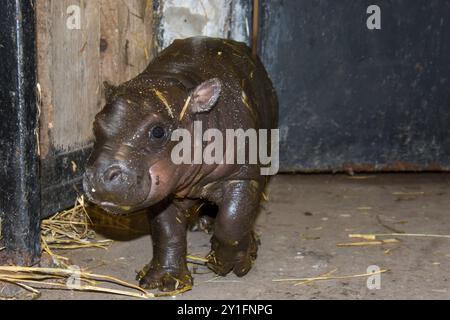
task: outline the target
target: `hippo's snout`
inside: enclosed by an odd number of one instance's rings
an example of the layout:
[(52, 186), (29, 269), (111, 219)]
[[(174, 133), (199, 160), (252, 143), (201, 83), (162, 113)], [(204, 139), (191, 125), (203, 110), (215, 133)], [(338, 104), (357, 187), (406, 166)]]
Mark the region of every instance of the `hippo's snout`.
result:
[[(89, 201), (99, 205), (105, 209), (114, 213), (118, 211), (130, 211), (130, 209), (138, 206), (145, 201), (150, 191), (150, 178), (148, 174), (142, 176), (138, 179), (137, 172), (120, 163), (115, 163), (110, 165), (92, 166), (86, 169), (83, 181), (83, 189)], [(117, 209), (122, 209), (126, 208), (128, 210), (114, 210)]]

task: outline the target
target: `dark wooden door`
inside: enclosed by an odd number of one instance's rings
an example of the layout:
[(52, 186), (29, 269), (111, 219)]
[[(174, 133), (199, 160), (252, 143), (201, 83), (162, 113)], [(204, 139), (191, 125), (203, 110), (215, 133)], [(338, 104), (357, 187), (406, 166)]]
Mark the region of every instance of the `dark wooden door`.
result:
[[(281, 127), (281, 167), (283, 171), (297, 171), (384, 170), (389, 171), (418, 170), (450, 170), (450, 0), (381, 0), (375, 1), (357, 0), (266, 0), (262, 3), (261, 32), (261, 56), (269, 70), (279, 94)], [(367, 8), (376, 3), (381, 11), (381, 30), (369, 30), (367, 26)]]

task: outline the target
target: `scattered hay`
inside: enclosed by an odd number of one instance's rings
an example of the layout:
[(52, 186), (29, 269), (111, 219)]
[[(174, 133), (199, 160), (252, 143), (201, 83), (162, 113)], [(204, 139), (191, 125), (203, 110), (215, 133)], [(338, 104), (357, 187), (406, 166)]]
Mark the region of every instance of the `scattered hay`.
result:
[(247, 95), (243, 89), (242, 91), (241, 98), (242, 102), (246, 108), (250, 113), (253, 118), (255, 119), (257, 118), (254, 109), (252, 107), (251, 103)]
[(179, 121), (181, 121), (185, 118), (184, 117), (189, 105), (192, 98), (192, 96), (189, 96), (186, 101), (179, 116)]
[(76, 200), (75, 206), (71, 209), (62, 211), (51, 217), (42, 221), (41, 226), (41, 238), (42, 248), (44, 252), (50, 255), (54, 263), (59, 266), (68, 266), (64, 263), (69, 259), (56, 254), (52, 250), (68, 250), (90, 248), (97, 248), (106, 249), (112, 244), (112, 240), (97, 240), (95, 232), (92, 228), (93, 224), (86, 209), (84, 198), (81, 197)]
[[(76, 202), (75, 206), (71, 209), (63, 211), (43, 221), (41, 225), (41, 236), (42, 250), (50, 256), (53, 262), (59, 268), (46, 268), (11, 266), (0, 266), (0, 282), (6, 283), (20, 287), (29, 293), (31, 298), (35, 299), (41, 296), (41, 289), (52, 289), (110, 294), (125, 296), (134, 298), (145, 299), (179, 295), (192, 289), (189, 285), (177, 291), (153, 294), (135, 285), (110, 276), (95, 274), (69, 266), (69, 259), (56, 253), (52, 250), (67, 250), (91, 248), (97, 248), (106, 249), (112, 244), (113, 240), (98, 240), (93, 229), (93, 224), (86, 209), (84, 198), (80, 197)], [(127, 288), (120, 289), (114, 287)]]
[[(109, 276), (94, 274), (78, 270), (67, 268), (41, 268), (29, 267), (7, 266), (0, 266), (0, 281), (10, 283), (19, 286), (28, 291), (32, 294), (32, 298), (38, 298), (41, 292), (35, 287), (54, 288), (64, 290), (70, 290), (94, 292), (119, 295), (144, 299), (154, 298), (156, 295), (148, 292), (137, 286)], [(106, 283), (133, 289), (136, 292), (114, 289), (98, 285)], [(34, 288), (27, 284), (34, 284)]]
[(356, 242), (344, 243), (340, 243), (336, 245), (339, 247), (355, 247), (372, 246), (390, 244), (398, 243), (401, 242), (397, 239), (385, 239), (387, 240), (371, 241)]
[[(314, 282), (314, 280), (310, 280), (312, 279), (308, 280), (307, 280), (294, 284), (294, 286), (304, 285), (308, 285)], [(329, 277), (333, 275), (334, 273), (338, 271), (338, 269), (337, 268), (333, 270), (324, 274), (323, 274), (318, 277)]]
[(220, 280), (224, 278), (221, 276), (216, 276), (211, 279), (204, 281), (204, 283), (240, 283), (244, 281), (238, 280)]
[(187, 259), (192, 261), (195, 262), (203, 264), (207, 264), (205, 263), (209, 262), (209, 260), (205, 258), (200, 257), (191, 255), (187, 255)]
[(269, 201), (269, 199), (268, 195), (264, 192), (262, 192), (261, 195), (263, 200), (265, 201)]
[(349, 234), (349, 238), (358, 238), (368, 240), (376, 240), (376, 236), (373, 234)]
[(271, 281), (276, 282), (297, 282), (293, 285), (299, 285), (311, 283), (317, 281), (337, 280), (350, 279), (356, 278), (367, 277), (383, 273), (390, 271), (387, 269), (382, 269), (376, 272), (362, 274), (342, 276), (332, 276), (333, 273), (337, 271), (337, 269), (335, 269), (323, 275), (317, 277), (305, 278), (280, 279), (275, 279)]
[(41, 222), (41, 237), (51, 249), (74, 249), (94, 247), (105, 249), (112, 243), (112, 240), (96, 240), (96, 234), (92, 228), (93, 224), (86, 210), (84, 199), (82, 196), (76, 200), (75, 206), (71, 209), (62, 211), (51, 217)]
[(349, 238), (358, 238), (368, 240), (377, 240), (378, 237), (392, 237), (390, 236), (397, 237), (420, 237), (441, 238), (450, 238), (450, 235), (446, 235), (428, 234), (424, 234), (394, 233), (387, 233), (383, 234), (349, 234)]
[(156, 95), (158, 98), (163, 104), (167, 110), (169, 114), (169, 116), (173, 119), (174, 119), (174, 115), (172, 110), (166, 98), (163, 93), (156, 89), (153, 89), (153, 91)]
[(372, 207), (368, 206), (361, 206), (363, 207), (358, 207), (357, 210), (362, 211), (369, 211), (373, 209)]

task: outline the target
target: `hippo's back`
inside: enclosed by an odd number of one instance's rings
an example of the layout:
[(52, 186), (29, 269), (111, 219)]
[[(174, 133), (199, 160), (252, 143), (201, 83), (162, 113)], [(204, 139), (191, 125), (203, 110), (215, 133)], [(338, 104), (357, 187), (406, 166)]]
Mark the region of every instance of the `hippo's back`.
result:
[(246, 126), (267, 129), (277, 128), (278, 119), (278, 104), (276, 94), (271, 81), (263, 65), (258, 57), (253, 57), (250, 48), (243, 43), (223, 39), (204, 37), (194, 37), (181, 40), (176, 40), (157, 57), (151, 63), (144, 73), (152, 77), (159, 78), (175, 79), (184, 86), (187, 90), (191, 90), (204, 81), (213, 78), (219, 78), (223, 83), (221, 102), (222, 106), (218, 110), (225, 122), (229, 118), (235, 118), (230, 123), (236, 123), (235, 119), (241, 117), (243, 113), (247, 114), (254, 121)]

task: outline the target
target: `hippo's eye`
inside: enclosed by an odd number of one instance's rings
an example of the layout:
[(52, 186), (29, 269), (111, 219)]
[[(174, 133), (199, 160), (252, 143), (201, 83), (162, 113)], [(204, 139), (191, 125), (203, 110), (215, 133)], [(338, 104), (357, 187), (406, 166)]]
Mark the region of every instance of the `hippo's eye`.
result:
[(164, 138), (166, 133), (163, 127), (159, 126), (155, 126), (151, 131), (151, 138), (157, 139), (161, 139)]

